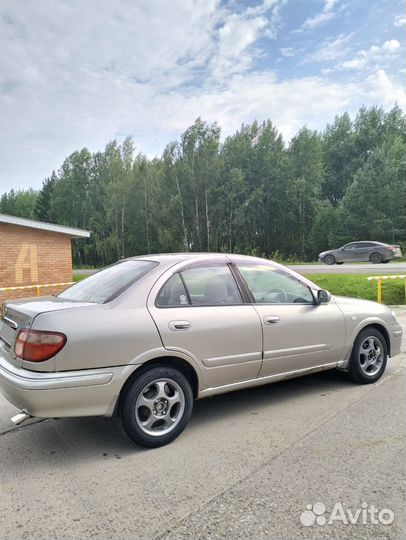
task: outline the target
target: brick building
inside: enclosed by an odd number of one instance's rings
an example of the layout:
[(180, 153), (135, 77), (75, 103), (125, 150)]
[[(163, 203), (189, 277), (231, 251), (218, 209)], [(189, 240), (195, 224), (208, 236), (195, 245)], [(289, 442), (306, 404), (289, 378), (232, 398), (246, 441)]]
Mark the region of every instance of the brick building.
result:
[[(91, 235), (89, 231), (19, 217), (0, 214), (0, 289), (6, 287), (16, 287), (57, 283), (66, 283), (72, 281), (72, 259), (71, 238), (87, 238)], [(37, 295), (37, 288), (6, 291), (0, 291), (0, 303), (8, 299)], [(41, 295), (54, 294), (64, 289), (66, 285), (39, 289)]]

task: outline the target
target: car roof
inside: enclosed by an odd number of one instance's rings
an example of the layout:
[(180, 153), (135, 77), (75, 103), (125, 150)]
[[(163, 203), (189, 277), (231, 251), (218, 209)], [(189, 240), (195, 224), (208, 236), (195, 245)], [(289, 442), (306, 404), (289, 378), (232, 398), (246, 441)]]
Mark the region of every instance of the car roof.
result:
[(166, 253), (142, 255), (128, 258), (122, 260), (146, 260), (158, 262), (162, 264), (172, 265), (181, 262), (189, 260), (192, 261), (212, 261), (217, 260), (235, 262), (240, 261), (255, 262), (253, 261), (262, 262), (266, 261), (269, 262), (273, 262), (256, 257), (245, 255), (225, 253), (205, 252), (180, 252), (178, 253)]
[(152, 260), (158, 262), (164, 262), (168, 261), (173, 262), (178, 262), (184, 261), (190, 259), (210, 259), (222, 257), (227, 259), (227, 254), (221, 253), (215, 253), (193, 252), (180, 252), (176, 253), (169, 253), (147, 254), (128, 258), (124, 260)]
[(360, 244), (366, 243), (380, 245), (387, 245), (383, 243), (382, 242), (366, 240), (356, 240), (358, 241), (353, 241), (346, 245), (358, 243), (362, 243)]

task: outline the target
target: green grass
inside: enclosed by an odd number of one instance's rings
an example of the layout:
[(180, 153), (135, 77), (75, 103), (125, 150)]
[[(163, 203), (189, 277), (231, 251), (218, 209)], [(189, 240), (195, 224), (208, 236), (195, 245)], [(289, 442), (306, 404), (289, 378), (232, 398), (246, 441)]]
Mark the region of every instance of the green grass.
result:
[[(307, 262), (301, 261), (292, 261), (294, 262), (288, 261), (281, 261), (277, 260), (279, 261), (274, 261), (287, 266), (302, 266), (320, 264), (320, 262), (318, 261), (313, 261), (309, 262), (308, 260)], [(269, 259), (272, 260), (274, 259)]]
[[(305, 276), (319, 286), (327, 290), (332, 294), (377, 301), (377, 280), (368, 281), (366, 275), (348, 274), (306, 274)], [(382, 293), (382, 302), (388, 305), (396, 305), (405, 304), (405, 280), (383, 280)]]

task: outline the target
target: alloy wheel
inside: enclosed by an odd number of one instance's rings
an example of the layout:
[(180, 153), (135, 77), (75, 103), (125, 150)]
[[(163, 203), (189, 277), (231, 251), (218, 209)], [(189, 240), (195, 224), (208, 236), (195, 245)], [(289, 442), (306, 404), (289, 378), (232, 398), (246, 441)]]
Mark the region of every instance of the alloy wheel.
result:
[(384, 348), (380, 339), (375, 336), (368, 336), (362, 343), (359, 349), (359, 364), (361, 369), (364, 374), (371, 377), (377, 374), (380, 370), (382, 366), (384, 358)]
[(135, 409), (135, 416), (137, 424), (142, 431), (148, 435), (153, 436), (161, 436), (166, 434), (173, 430), (179, 423), (182, 418), (185, 407), (185, 397), (182, 389), (178, 383), (170, 379), (165, 379), (161, 378), (148, 383), (140, 393), (136, 402)]
[(333, 255), (327, 255), (326, 257), (325, 255), (324, 262), (328, 265), (333, 265), (335, 263), (335, 259)]

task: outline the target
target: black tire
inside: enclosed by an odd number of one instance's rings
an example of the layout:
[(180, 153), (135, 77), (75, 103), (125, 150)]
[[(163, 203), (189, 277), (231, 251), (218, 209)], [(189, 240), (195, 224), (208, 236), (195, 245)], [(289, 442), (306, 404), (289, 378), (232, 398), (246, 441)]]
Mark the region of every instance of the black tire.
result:
[(375, 252), (370, 255), (370, 262), (374, 264), (379, 264), (383, 262), (383, 258), (381, 254), (379, 253)]
[[(121, 417), (124, 429), (128, 437), (135, 443), (141, 446), (151, 448), (159, 447), (169, 443), (179, 436), (186, 426), (191, 416), (193, 407), (193, 394), (190, 383), (180, 371), (171, 367), (163, 365), (157, 365), (140, 374), (132, 383), (125, 394), (121, 411)], [(158, 406), (165, 402), (166, 397), (166, 409), (159, 411)], [(148, 422), (152, 418), (152, 425), (146, 428), (142, 421)], [(175, 400), (179, 394), (179, 403), (170, 404), (170, 400)], [(139, 404), (139, 400), (148, 401), (148, 406)], [(174, 407), (178, 407), (176, 415), (172, 419)], [(172, 426), (164, 427), (172, 422)]]
[(386, 264), (390, 262), (390, 260), (383, 260), (382, 263)]
[[(359, 333), (354, 343), (349, 365), (348, 376), (357, 383), (364, 384), (370, 384), (376, 382), (383, 374), (386, 368), (388, 352), (388, 346), (384, 337), (378, 330), (372, 327), (367, 327)], [(366, 368), (366, 362), (369, 360), (368, 355), (372, 354), (365, 346), (369, 339), (375, 342), (375, 351), (376, 349), (376, 344), (381, 351), (381, 356), (376, 353), (376, 364), (370, 365)], [(375, 366), (377, 370), (375, 373), (372, 368), (368, 374), (369, 367)], [(377, 365), (380, 356), (379, 365)]]
[(334, 256), (330, 254), (329, 254), (324, 257), (323, 262), (328, 265), (331, 265), (335, 264), (336, 261)]
[(336, 260), (336, 264), (339, 265), (341, 265), (345, 263), (343, 262), (337, 262)]

